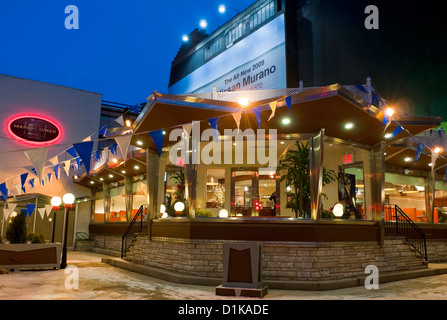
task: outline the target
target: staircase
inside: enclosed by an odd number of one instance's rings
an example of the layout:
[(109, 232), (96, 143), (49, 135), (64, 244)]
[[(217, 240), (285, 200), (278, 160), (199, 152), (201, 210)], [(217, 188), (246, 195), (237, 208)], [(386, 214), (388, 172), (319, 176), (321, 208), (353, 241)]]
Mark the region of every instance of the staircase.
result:
[(385, 234), (389, 236), (394, 235), (392, 236), (404, 237), (406, 242), (410, 245), (417, 254), (428, 262), (425, 233), (407, 216), (399, 206), (395, 205), (390, 205), (385, 207), (385, 215), (384, 220)]
[[(147, 205), (142, 205), (136, 213), (128, 227), (124, 233), (122, 237), (121, 255), (121, 259), (125, 258), (126, 254), (129, 250), (134, 244), (137, 238), (138, 234), (142, 233), (143, 229), (143, 217), (145, 212), (147, 212)], [(138, 220), (139, 224), (135, 225)]]

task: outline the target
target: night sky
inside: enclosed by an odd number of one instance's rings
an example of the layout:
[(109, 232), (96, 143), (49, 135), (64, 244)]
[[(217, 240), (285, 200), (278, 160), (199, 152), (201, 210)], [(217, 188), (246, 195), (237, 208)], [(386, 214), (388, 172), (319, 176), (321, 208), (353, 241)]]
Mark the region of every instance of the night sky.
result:
[[(142, 102), (155, 90), (162, 93), (167, 93), (167, 89), (171, 63), (182, 43), (182, 35), (189, 33), (199, 25), (200, 18), (208, 19), (208, 31), (212, 31), (236, 14), (249, 6), (255, 0), (190, 0), (186, 1), (172, 0), (164, 1), (142, 0), (120, 1), (114, 0), (15, 0), (0, 2), (0, 73), (40, 81), (101, 93), (104, 100), (134, 105)], [(67, 16), (64, 9), (69, 5), (75, 5), (79, 10), (79, 30), (67, 30), (64, 23)], [(220, 14), (217, 7), (224, 2), (229, 8), (225, 14)]]

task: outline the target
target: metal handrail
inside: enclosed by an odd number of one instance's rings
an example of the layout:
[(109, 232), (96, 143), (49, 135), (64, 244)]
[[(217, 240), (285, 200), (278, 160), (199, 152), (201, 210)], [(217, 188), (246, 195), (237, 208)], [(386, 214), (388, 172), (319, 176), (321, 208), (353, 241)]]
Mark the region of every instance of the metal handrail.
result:
[(135, 236), (136, 233), (141, 233), (143, 229), (143, 216), (144, 210), (146, 207), (146, 205), (141, 205), (139, 209), (133, 218), (128, 227), (122, 236), (121, 257), (121, 259), (123, 259), (125, 254), (129, 248), (130, 246), (127, 245), (127, 240), (129, 236), (129, 234), (133, 229), (134, 225), (138, 218), (139, 217), (141, 216), (140, 221), (140, 226), (137, 232), (132, 233), (132, 236)]
[(427, 250), (426, 245), (426, 238), (425, 234), (403, 211), (399, 206), (395, 205), (390, 205), (385, 207), (385, 231), (389, 234), (394, 234), (397, 236), (403, 236), (410, 245), (428, 262)]

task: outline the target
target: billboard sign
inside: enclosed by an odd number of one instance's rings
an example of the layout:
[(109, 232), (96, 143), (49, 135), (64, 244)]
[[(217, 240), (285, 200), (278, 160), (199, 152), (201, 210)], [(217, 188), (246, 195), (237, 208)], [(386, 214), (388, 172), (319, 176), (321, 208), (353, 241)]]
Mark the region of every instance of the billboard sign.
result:
[(284, 16), (280, 15), (245, 38), (236, 43), (170, 87), (169, 94), (206, 93), (211, 92), (214, 85), (218, 92), (233, 91), (276, 89), (286, 88), (285, 42), (284, 21)]

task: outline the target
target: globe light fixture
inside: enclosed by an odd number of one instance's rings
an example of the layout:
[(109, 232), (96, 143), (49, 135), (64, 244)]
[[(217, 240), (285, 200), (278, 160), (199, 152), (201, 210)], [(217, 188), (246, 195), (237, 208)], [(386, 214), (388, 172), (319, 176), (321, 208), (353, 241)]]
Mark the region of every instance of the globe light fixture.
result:
[(60, 205), (61, 205), (62, 201), (63, 200), (59, 197), (57, 196), (53, 196), (55, 197), (52, 197), (50, 202), (53, 207), (53, 209), (58, 210)]
[(71, 193), (68, 193), (63, 196), (63, 201), (65, 205), (71, 205), (73, 204), (75, 200), (75, 196)]
[(224, 4), (220, 4), (222, 5), (219, 5), (218, 9), (219, 13), (223, 14), (224, 13), (226, 12), (226, 6)]
[(175, 211), (178, 212), (182, 212), (185, 208), (185, 204), (182, 202), (176, 202), (174, 206)]
[(394, 115), (395, 111), (393, 108), (389, 107), (385, 110), (385, 111), (388, 117), (392, 117)]
[(184, 42), (188, 42), (189, 40), (188, 34), (187, 36), (186, 34), (182, 36), (182, 41)]
[(165, 213), (166, 211), (166, 206), (163, 204), (161, 204), (160, 209), (160, 213)]
[(245, 108), (246, 107), (249, 105), (249, 101), (248, 98), (244, 97), (240, 97), (238, 100), (238, 102), (241, 106)]
[(75, 196), (71, 193), (68, 193), (64, 195), (62, 199), (65, 205), (65, 226), (64, 239), (62, 251), (62, 257), (60, 267), (61, 269), (65, 269), (67, 266), (67, 240), (68, 228), (69, 216), (68, 218), (69, 211), (73, 204), (75, 200)]
[(333, 210), (333, 214), (338, 218), (342, 216), (344, 212), (344, 208), (342, 204), (340, 203), (338, 203), (334, 205)]
[(206, 20), (205, 19), (201, 19), (199, 22), (199, 26), (203, 29), (206, 29), (208, 24)]
[(219, 212), (219, 218), (228, 218), (228, 214), (229, 215), (227, 210), (225, 209), (221, 209)]

